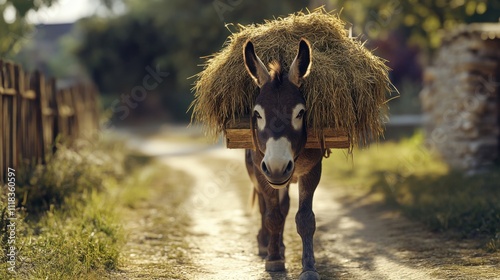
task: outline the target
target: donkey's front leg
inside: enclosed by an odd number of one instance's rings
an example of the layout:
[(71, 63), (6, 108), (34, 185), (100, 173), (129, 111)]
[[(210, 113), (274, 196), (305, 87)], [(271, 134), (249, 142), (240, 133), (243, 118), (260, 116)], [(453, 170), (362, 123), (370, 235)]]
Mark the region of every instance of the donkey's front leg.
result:
[(312, 210), (312, 201), (314, 192), (319, 182), (321, 174), (321, 160), (309, 173), (301, 177), (299, 181), (299, 209), (296, 215), (296, 221), (297, 231), (301, 237), (303, 245), (302, 262), (303, 270), (300, 276), (300, 280), (315, 280), (320, 279), (319, 275), (316, 271), (315, 266), (315, 261), (313, 247), (313, 237), (316, 227), (315, 216)]
[(280, 242), (283, 231), (284, 226), (285, 218), (281, 212), (279, 200), (279, 194), (278, 190), (272, 189), (270, 187), (266, 189), (266, 194), (264, 195), (266, 206), (266, 211), (264, 220), (266, 228), (268, 229), (269, 233), (268, 255), (266, 259), (265, 269), (268, 271), (283, 271), (285, 268), (285, 262), (283, 257), (280, 251)]

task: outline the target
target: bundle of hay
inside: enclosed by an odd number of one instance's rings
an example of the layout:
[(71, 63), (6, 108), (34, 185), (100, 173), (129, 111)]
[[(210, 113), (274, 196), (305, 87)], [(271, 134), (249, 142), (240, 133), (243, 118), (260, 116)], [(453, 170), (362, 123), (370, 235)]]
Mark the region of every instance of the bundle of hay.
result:
[(239, 31), (230, 35), (223, 49), (207, 59), (203, 72), (198, 73), (194, 88), (196, 98), (191, 106), (193, 110), (193, 121), (200, 122), (206, 126), (208, 133), (214, 136), (224, 133), (226, 125), (229, 121), (234, 121), (249, 113), (259, 90), (245, 69), (242, 53), (243, 44), (249, 39), (253, 42), (257, 54), (266, 65), (275, 60), (281, 61), (284, 69), (289, 69), (289, 65), (295, 57), (300, 38), (306, 38), (312, 44), (312, 65), (310, 74), (304, 81), (301, 88), (306, 100), (308, 124), (320, 140), (323, 128), (332, 128), (346, 131), (349, 137), (351, 147), (356, 144), (366, 145), (373, 139), (378, 139), (383, 133), (383, 119), (385, 111), (387, 96), (392, 90), (388, 75), (388, 68), (383, 60), (373, 54), (364, 47), (362, 42), (349, 37), (343, 21), (321, 8), (309, 13), (298, 12), (287, 17), (268, 21), (262, 24), (246, 26), (238, 25)]

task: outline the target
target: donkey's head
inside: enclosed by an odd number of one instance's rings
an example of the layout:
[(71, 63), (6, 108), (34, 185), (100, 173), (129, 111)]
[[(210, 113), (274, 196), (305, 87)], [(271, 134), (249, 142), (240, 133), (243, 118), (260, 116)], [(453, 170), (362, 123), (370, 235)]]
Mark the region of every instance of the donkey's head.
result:
[(305, 119), (306, 109), (304, 97), (299, 89), (303, 79), (309, 74), (311, 62), (311, 49), (308, 40), (302, 39), (299, 44), (298, 52), (290, 67), (288, 73), (282, 70), (280, 64), (276, 62), (270, 63), (270, 72), (255, 53), (253, 44), (249, 41), (243, 46), (243, 53), (246, 69), (261, 90), (255, 101), (251, 123), (256, 124), (257, 132), (253, 135), (257, 148), (263, 155), (263, 159), (260, 165), (260, 169), (272, 187), (277, 189), (286, 187), (292, 177), (295, 166), (295, 161), (306, 144), (307, 138)]

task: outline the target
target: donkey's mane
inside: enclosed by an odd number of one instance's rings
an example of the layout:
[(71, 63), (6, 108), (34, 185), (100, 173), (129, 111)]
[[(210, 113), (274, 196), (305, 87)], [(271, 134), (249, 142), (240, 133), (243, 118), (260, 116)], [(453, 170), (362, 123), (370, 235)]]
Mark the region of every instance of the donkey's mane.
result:
[(278, 61), (274, 60), (269, 64), (271, 80), (280, 84), (283, 80), (283, 73), (281, 65)]

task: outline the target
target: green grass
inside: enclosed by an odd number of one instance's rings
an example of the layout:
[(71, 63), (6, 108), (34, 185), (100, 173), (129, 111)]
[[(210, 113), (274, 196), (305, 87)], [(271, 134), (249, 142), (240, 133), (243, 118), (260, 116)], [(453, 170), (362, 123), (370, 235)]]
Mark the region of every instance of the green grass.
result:
[[(16, 242), (17, 252), (15, 276), (8, 272), (5, 251), (0, 252), (0, 279), (96, 279), (117, 267), (121, 248), (124, 242), (124, 234), (116, 206), (120, 199), (128, 195), (125, 190), (130, 189), (130, 184), (137, 184), (148, 179), (138, 167), (147, 159), (125, 155), (123, 145), (103, 139), (91, 141), (80, 141), (70, 149), (63, 145), (58, 146), (58, 152), (47, 160), (47, 164), (31, 169), (18, 170), (17, 177), (18, 220), (16, 224)], [(7, 223), (5, 210), (0, 218), (2, 248), (7, 248)], [(0, 199), (0, 210), (7, 209), (5, 191)], [(128, 203), (133, 203), (130, 197)]]
[(87, 204), (76, 202), (66, 201), (73, 204), (72, 209), (60, 210), (49, 210), (36, 224), (27, 222), (25, 231), (19, 235), (19, 264), (17, 268), (19, 278), (32, 279), (60, 278), (64, 279), (92, 278), (116, 267), (119, 254), (119, 249), (122, 242), (122, 234), (120, 226), (116, 221), (116, 216), (111, 206), (103, 201), (103, 196), (96, 193), (91, 193)]
[[(500, 167), (496, 168), (487, 173), (472, 175), (448, 168), (438, 156), (430, 151), (423, 145), (424, 139), (423, 134), (419, 133), (398, 143), (391, 142), (381, 143), (365, 150), (355, 150), (352, 158), (341, 151), (335, 151), (332, 155), (335, 160), (325, 162), (324, 174), (345, 187), (363, 192), (381, 196), (388, 204), (397, 206), (406, 216), (424, 223), (433, 230), (440, 231), (452, 230), (461, 234), (462, 237), (486, 237), (486, 246), (489, 250), (496, 251), (500, 249)], [(345, 163), (341, 163), (340, 158), (346, 158)]]

